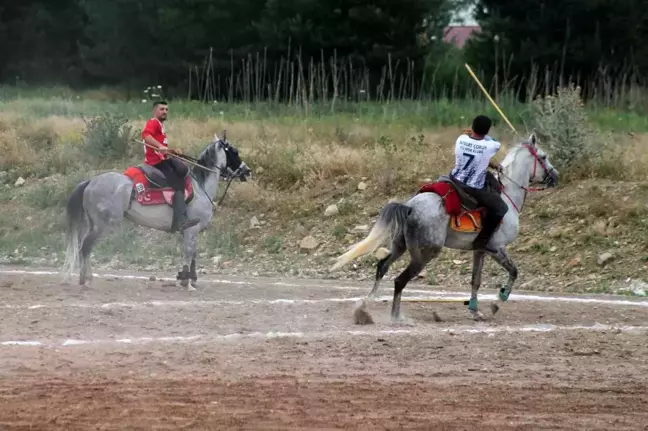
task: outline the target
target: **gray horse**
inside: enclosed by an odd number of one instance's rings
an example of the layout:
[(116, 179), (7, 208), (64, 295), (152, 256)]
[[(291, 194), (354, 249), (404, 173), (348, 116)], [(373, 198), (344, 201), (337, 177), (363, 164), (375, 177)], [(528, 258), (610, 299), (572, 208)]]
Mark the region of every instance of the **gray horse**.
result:
[[(395, 280), (391, 317), (395, 321), (403, 321), (400, 309), (401, 293), (408, 282), (420, 273), (431, 260), (439, 255), (444, 247), (462, 250), (471, 250), (476, 233), (470, 232), (459, 232), (450, 227), (451, 217), (446, 210), (443, 198), (435, 193), (420, 193), (405, 203), (389, 203), (383, 209), (369, 235), (338, 258), (332, 270), (338, 269), (358, 257), (373, 251), (388, 239), (392, 245), (388, 256), (378, 262), (374, 286), (370, 293), (360, 307), (366, 307), (366, 299), (373, 299), (383, 278), (391, 264), (408, 251), (411, 258), (409, 265)], [(541, 183), (549, 187), (556, 186), (558, 179), (558, 173), (551, 164), (545, 152), (538, 147), (535, 134), (528, 138), (508, 152), (502, 164), (503, 168), (502, 193), (510, 209), (488, 245), (497, 253), (487, 253), (509, 273), (508, 282), (499, 290), (499, 301), (507, 302), (518, 274), (516, 266), (507, 253), (506, 247), (518, 237), (520, 211), (525, 201), (530, 183)], [(486, 252), (473, 251), (472, 292), (468, 305), (471, 314), (477, 321), (484, 318), (478, 307), (477, 293), (481, 283), (481, 275)], [(500, 309), (494, 302), (491, 307), (493, 315)], [(472, 206), (471, 210), (480, 210)]]
[[(71, 275), (79, 264), (80, 270), (79, 284), (84, 285), (92, 280), (92, 272), (90, 262), (91, 250), (99, 238), (116, 229), (122, 222), (124, 217), (139, 225), (171, 233), (173, 213), (169, 198), (157, 205), (146, 205), (138, 201), (138, 196), (157, 190), (160, 197), (162, 188), (168, 189), (164, 193), (171, 193), (163, 174), (152, 166), (140, 165), (152, 185), (149, 190), (136, 190), (133, 179), (123, 173), (111, 172), (101, 174), (78, 185), (69, 197), (67, 205), (67, 245), (65, 266), (67, 274)], [(194, 194), (193, 198), (187, 206), (187, 217), (200, 219), (199, 223), (183, 232), (184, 248), (184, 265), (177, 277), (183, 287), (188, 287), (190, 281), (195, 288), (197, 282), (196, 265), (197, 234), (209, 225), (213, 214), (213, 200), (217, 194), (221, 177), (228, 176), (246, 181), (252, 172), (241, 159), (238, 150), (228, 142), (226, 136), (222, 139), (216, 137), (201, 153), (196, 163), (208, 170), (195, 165), (190, 171)]]

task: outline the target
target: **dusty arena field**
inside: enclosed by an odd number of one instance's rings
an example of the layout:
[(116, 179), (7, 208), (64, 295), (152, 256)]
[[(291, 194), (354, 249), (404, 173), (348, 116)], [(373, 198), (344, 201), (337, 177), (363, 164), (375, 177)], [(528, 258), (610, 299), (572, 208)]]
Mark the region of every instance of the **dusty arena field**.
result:
[[(104, 274), (88, 290), (67, 283), (56, 274), (4, 270), (0, 275), (2, 313), (0, 343), (0, 430), (266, 429), (408, 429), (463, 430), (556, 429), (617, 430), (648, 429), (648, 302), (622, 297), (568, 297), (515, 294), (493, 321), (472, 322), (462, 303), (402, 303), (410, 324), (392, 324), (389, 320), (390, 301), (371, 304), (375, 325), (355, 326), (351, 316), (357, 298), (369, 292), (369, 283), (264, 279), (204, 279), (196, 292), (187, 292), (168, 280), (149, 280), (150, 275)], [(465, 298), (467, 293), (444, 292), (413, 283), (404, 293), (409, 297), (425, 298), (440, 297)], [(482, 302), (485, 313), (494, 292), (485, 289)], [(392, 297), (392, 283), (386, 280), (380, 294)], [(432, 311), (437, 311), (444, 322), (434, 322)]]

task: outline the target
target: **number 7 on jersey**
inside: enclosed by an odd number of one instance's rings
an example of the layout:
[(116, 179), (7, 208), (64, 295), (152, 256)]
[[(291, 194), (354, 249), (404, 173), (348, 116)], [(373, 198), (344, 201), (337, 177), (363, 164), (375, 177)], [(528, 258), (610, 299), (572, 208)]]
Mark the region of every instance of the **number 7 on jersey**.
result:
[(464, 156), (468, 159), (464, 166), (463, 166), (462, 170), (467, 170), (467, 169), (473, 161), (475, 157), (475, 154), (463, 153), (463, 157)]

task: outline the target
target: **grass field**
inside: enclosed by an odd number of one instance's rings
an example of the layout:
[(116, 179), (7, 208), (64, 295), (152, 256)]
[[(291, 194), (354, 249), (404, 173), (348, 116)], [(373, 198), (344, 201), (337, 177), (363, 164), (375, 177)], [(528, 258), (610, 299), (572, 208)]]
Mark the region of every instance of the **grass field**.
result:
[[(368, 256), (357, 269), (329, 275), (330, 260), (366, 233), (353, 231), (355, 226), (372, 224), (376, 214), (389, 199), (406, 199), (424, 182), (452, 169), (454, 140), (475, 114), (485, 112), (498, 121), (492, 133), (508, 147), (516, 140), (485, 99), (392, 102), (388, 104), (350, 104), (294, 106), (270, 104), (242, 105), (172, 101), (167, 129), (171, 143), (196, 156), (214, 134), (226, 129), (229, 140), (241, 150), (242, 157), (254, 171), (255, 182), (233, 185), (210, 230), (204, 232), (200, 247), (200, 263), (206, 271), (364, 278), (372, 275), (374, 259)], [(581, 104), (570, 92), (543, 103), (551, 110), (540, 114), (536, 108), (503, 98), (501, 106), (521, 132), (540, 128), (548, 147), (562, 154), (556, 164), (564, 163), (565, 182), (557, 189), (533, 195), (524, 210), (522, 233), (512, 250), (527, 289), (583, 290), (601, 292), (615, 291), (646, 278), (648, 219), (648, 117), (638, 112)], [(20, 92), (0, 90), (0, 182), (0, 259), (6, 263), (57, 266), (63, 261), (64, 205), (70, 191), (80, 181), (105, 170), (121, 170), (142, 160), (141, 147), (130, 142), (150, 115), (150, 102), (123, 101), (101, 92), (73, 93), (63, 89)], [(145, 268), (173, 272), (182, 254), (177, 237), (125, 225), (123, 231), (101, 241), (94, 256), (105, 268)], [(437, 263), (428, 266), (427, 282), (436, 285), (459, 276), (464, 284), (469, 281), (470, 255), (446, 250)], [(320, 246), (308, 254), (299, 251), (299, 241), (308, 234), (316, 238)], [(572, 146), (578, 154), (588, 155), (569, 164), (563, 153)], [(614, 260), (604, 267), (596, 264), (600, 253), (612, 252)], [(338, 204), (339, 214), (328, 219), (323, 212), (330, 204)], [(487, 274), (501, 276), (501, 270), (488, 264)], [(250, 227), (253, 216), (259, 221), (258, 227)], [(364, 191), (357, 188), (361, 181), (368, 185)], [(21, 176), (26, 184), (14, 186)]]

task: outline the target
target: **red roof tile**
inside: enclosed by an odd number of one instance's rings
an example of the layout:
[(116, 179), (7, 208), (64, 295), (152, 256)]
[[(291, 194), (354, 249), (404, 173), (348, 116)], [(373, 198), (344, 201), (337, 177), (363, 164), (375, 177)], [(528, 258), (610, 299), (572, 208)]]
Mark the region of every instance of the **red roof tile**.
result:
[(459, 48), (463, 47), (472, 34), (481, 30), (480, 26), (450, 26), (445, 29), (444, 37), (444, 41), (448, 43), (453, 43)]

